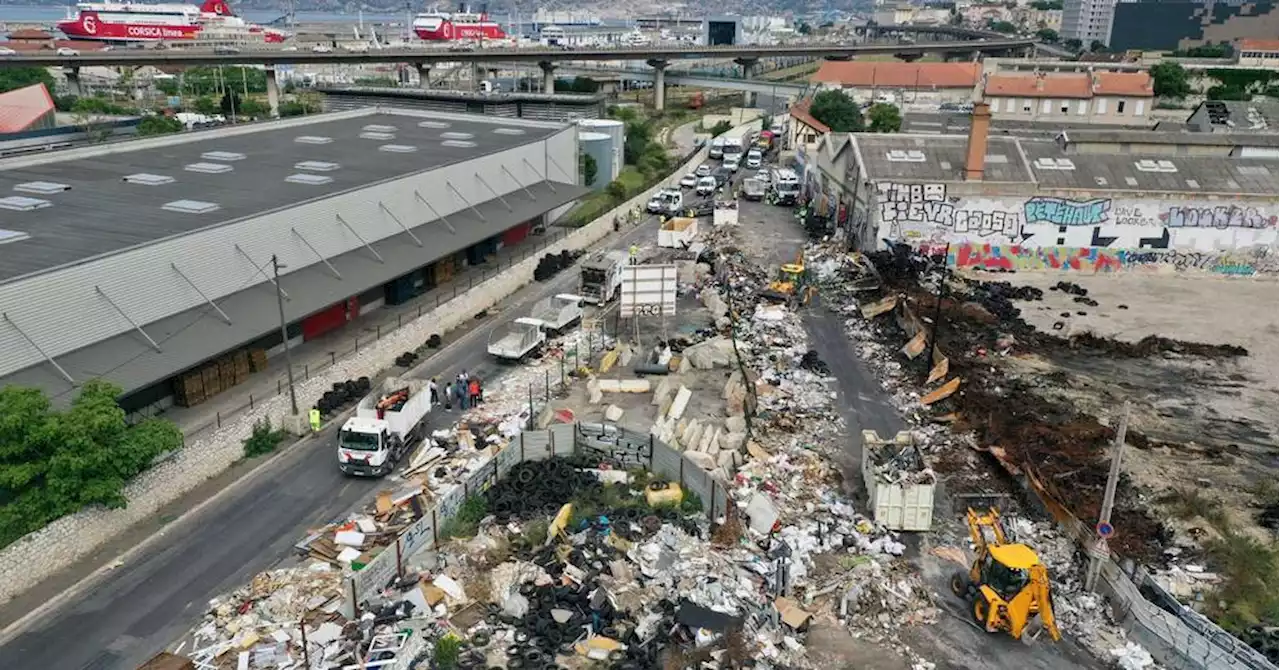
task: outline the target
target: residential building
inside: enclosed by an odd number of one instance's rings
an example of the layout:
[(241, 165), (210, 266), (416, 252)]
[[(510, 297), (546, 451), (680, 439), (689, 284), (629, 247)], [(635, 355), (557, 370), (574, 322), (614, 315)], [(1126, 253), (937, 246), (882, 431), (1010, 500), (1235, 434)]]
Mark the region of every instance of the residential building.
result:
[(1274, 158), (1208, 155), (1181, 155), (1076, 151), (1074, 145), (1057, 140), (991, 136), (985, 104), (976, 107), (968, 135), (932, 136), (857, 133), (831, 135), (812, 152), (814, 168), (806, 171), (811, 190), (838, 201), (833, 210), (850, 212), (838, 225), (852, 247), (869, 250), (900, 243), (948, 254), (948, 262), (957, 269), (1081, 271), (1203, 272), (1227, 275), (1276, 274), (1278, 172)]
[(820, 138), (830, 132), (830, 127), (813, 117), (809, 112), (811, 103), (810, 99), (794, 103), (789, 110), (790, 121), (789, 128), (788, 147), (793, 148), (812, 146), (816, 144)]
[[(501, 247), (517, 245), (552, 212), (589, 192), (577, 183), (577, 128), (569, 124), (380, 107), (0, 159), (0, 313), (0, 384), (41, 388), (58, 404), (67, 404), (86, 380), (101, 377), (123, 388), (122, 406), (128, 411), (157, 410), (176, 402), (191, 404), (242, 380), (237, 362), (234, 380), (219, 362), (250, 354), (257, 369), (289, 344), (320, 338), (387, 304), (397, 305), (453, 277), (459, 267), (489, 263)], [(279, 287), (273, 284), (271, 268), (275, 257), (280, 261)], [(283, 296), (284, 326), (277, 301)]]
[(1115, 0), (1065, 0), (1062, 18), (1062, 27), (1060, 34), (1062, 39), (1077, 39), (1087, 48), (1095, 41), (1111, 45), (1116, 4)]
[(17, 89), (4, 93), (0, 93), (0, 135), (50, 129), (56, 127), (56, 111), (54, 101), (44, 84), (40, 83)]
[[(1208, 2), (1197, 0), (1138, 0), (1116, 4), (1114, 8), (1111, 49), (1115, 51), (1136, 50), (1169, 50), (1186, 49), (1207, 44), (1234, 43), (1242, 39), (1275, 40), (1277, 33), (1277, 23), (1280, 19), (1275, 0)], [(1071, 4), (1070, 0), (1066, 6), (1069, 11)]]
[(1280, 68), (1280, 40), (1270, 39), (1258, 39), (1246, 38), (1238, 40), (1235, 44), (1236, 64), (1241, 66), (1274, 69)]
[(1151, 76), (1146, 72), (1034, 73), (1007, 73), (987, 75), (983, 88), (983, 99), (990, 104), (992, 115), (998, 119), (1050, 122), (1065, 121), (1115, 125), (1142, 125), (1150, 121), (1154, 98)]
[(892, 95), (895, 103), (906, 102), (934, 103), (971, 101), (983, 67), (974, 62), (916, 62), (824, 61), (817, 72), (811, 78), (811, 82), (826, 88), (838, 88), (860, 103), (874, 102), (886, 95)]

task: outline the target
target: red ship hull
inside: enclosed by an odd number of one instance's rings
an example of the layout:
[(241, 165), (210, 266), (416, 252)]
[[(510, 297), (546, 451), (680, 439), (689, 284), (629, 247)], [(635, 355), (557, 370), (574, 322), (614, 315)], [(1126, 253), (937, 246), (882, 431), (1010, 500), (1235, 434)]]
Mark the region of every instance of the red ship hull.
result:
[(120, 23), (108, 23), (100, 21), (95, 14), (85, 13), (74, 20), (59, 22), (56, 27), (70, 39), (102, 41), (133, 41), (194, 40), (202, 29), (200, 25), (140, 25)]
[(438, 28), (431, 30), (421, 27), (415, 27), (414, 32), (417, 37), (425, 41), (443, 41), (493, 39), (504, 39), (508, 36), (497, 23), (467, 24), (460, 24), (456, 25), (448, 21), (440, 23)]

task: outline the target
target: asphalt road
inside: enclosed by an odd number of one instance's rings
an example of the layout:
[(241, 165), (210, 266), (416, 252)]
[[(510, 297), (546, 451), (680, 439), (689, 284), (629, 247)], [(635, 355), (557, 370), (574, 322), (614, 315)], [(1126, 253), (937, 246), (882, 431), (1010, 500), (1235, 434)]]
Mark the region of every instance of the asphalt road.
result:
[[(348, 478), (337, 470), (335, 458), (335, 426), (331, 425), (316, 438), (251, 472), (246, 480), (190, 517), (166, 527), (161, 539), (128, 563), (117, 567), (63, 606), (53, 609), (34, 626), (0, 646), (0, 669), (131, 670), (182, 636), (203, 614), (210, 598), (247, 582), (255, 574), (289, 560), (293, 544), (306, 535), (306, 530), (343, 517), (385, 485), (381, 480)], [(412, 371), (413, 376), (452, 375), (464, 369), (494, 380), (501, 370), (486, 352), (487, 338), (492, 329), (528, 312), (539, 299), (576, 289), (577, 271), (569, 268), (551, 282), (530, 284), (489, 312), (488, 317), (456, 339), (446, 337), (446, 347)], [(625, 248), (633, 239), (645, 244), (656, 235), (653, 218), (606, 241), (602, 248)], [(443, 426), (457, 416), (436, 412), (429, 422), (432, 429)]]

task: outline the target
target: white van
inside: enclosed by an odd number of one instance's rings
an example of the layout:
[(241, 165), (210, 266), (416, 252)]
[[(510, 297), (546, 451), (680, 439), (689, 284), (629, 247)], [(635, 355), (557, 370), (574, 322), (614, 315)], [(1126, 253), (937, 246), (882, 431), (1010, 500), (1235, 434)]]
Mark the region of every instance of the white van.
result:
[(712, 140), (708, 156), (713, 159), (719, 159), (723, 157), (724, 153), (725, 139), (722, 137), (717, 137)]

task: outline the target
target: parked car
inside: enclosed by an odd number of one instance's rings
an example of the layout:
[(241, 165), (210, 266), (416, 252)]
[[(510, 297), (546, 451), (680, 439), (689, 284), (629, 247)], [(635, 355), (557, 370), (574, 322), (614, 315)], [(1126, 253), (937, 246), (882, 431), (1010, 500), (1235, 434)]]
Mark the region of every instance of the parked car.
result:
[(314, 53), (332, 53), (332, 48), (328, 46), (324, 45), (316, 45), (310, 50)]
[(762, 153), (758, 149), (754, 149), (747, 154), (746, 163), (746, 167), (749, 169), (757, 170), (762, 166), (763, 159)]
[(214, 54), (225, 55), (232, 55), (240, 53), (240, 49), (233, 46), (222, 45), (215, 47)]
[(732, 172), (725, 167), (721, 167), (714, 170), (711, 175), (716, 181), (719, 187), (729, 182), (732, 176)]
[(78, 50), (66, 47), (61, 47), (56, 50), (56, 55), (61, 56), (77, 56), (81, 54)]
[(742, 194), (743, 198), (750, 201), (758, 201), (762, 200), (766, 192), (765, 184), (756, 178), (747, 178), (743, 183)]
[(696, 194), (703, 196), (708, 196), (714, 193), (718, 187), (719, 184), (716, 178), (711, 176), (704, 176), (698, 180), (696, 188)]
[(739, 170), (740, 166), (739, 158), (736, 156), (727, 156), (723, 162), (723, 167), (731, 172), (736, 172)]
[(695, 188), (698, 182), (699, 177), (693, 173), (688, 173), (682, 177), (679, 183), (682, 188)]
[(710, 176), (712, 172), (711, 166), (707, 164), (702, 164), (697, 167), (695, 171), (695, 175), (700, 178)]
[(10, 56), (17, 55), (16, 51), (10, 48), (6, 47), (0, 47), (0, 56)]

